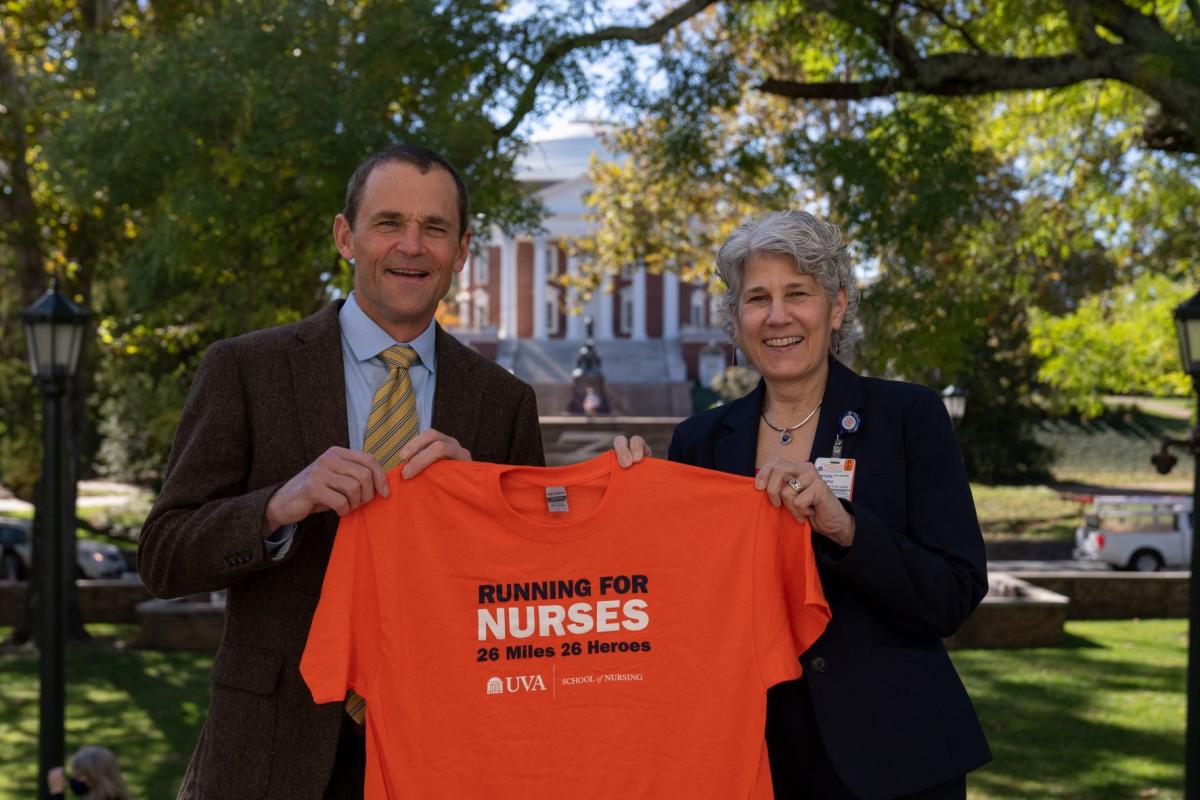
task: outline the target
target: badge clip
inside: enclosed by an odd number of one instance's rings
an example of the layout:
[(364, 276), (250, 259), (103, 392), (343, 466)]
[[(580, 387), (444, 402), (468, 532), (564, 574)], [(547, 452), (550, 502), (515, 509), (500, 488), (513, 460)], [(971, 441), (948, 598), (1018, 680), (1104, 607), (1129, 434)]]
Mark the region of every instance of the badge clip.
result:
[(855, 411), (846, 411), (839, 417), (839, 431), (836, 437), (832, 453), (832, 457), (836, 459), (841, 457), (843, 446), (843, 436), (855, 433), (861, 427), (861, 418)]

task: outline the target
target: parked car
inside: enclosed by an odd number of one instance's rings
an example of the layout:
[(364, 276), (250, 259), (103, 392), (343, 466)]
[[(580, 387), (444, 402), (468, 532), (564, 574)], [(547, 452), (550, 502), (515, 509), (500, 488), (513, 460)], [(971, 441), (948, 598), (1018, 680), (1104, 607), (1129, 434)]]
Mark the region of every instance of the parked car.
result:
[(30, 561), (29, 524), (22, 520), (0, 519), (0, 580), (26, 580), (28, 576), (28, 565)]
[[(2, 518), (0, 522), (0, 580), (25, 580), (30, 577), (32, 557), (31, 534), (31, 521), (14, 518)], [(109, 543), (86, 539), (78, 539), (76, 550), (76, 574), (72, 577), (95, 579), (120, 577), (126, 570), (126, 561), (119, 547)]]
[(1115, 568), (1149, 572), (1167, 568), (1185, 568), (1190, 565), (1193, 542), (1191, 519), (1193, 504), (1191, 496), (1164, 495), (1160, 496), (1097, 496), (1085, 516), (1084, 524), (1076, 530), (1075, 559), (1105, 562)]

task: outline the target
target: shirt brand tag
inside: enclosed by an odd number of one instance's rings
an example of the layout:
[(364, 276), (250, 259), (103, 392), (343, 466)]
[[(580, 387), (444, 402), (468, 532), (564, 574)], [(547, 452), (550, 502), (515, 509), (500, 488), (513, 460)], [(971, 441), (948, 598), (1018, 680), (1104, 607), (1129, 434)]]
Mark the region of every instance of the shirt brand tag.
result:
[(566, 488), (561, 486), (550, 486), (546, 488), (546, 498), (548, 511), (552, 513), (561, 513), (569, 511)]

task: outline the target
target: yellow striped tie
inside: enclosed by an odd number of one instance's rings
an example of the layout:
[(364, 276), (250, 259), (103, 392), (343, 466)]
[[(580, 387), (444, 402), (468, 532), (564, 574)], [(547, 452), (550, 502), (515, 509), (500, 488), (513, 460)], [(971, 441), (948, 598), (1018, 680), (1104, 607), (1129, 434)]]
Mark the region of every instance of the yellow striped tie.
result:
[[(389, 368), (388, 376), (375, 394), (364, 434), (364, 451), (375, 456), (385, 472), (399, 464), (399, 452), (405, 443), (417, 433), (419, 428), (413, 386), (407, 370), (419, 359), (416, 351), (408, 346), (394, 345), (378, 355)], [(362, 724), (365, 718), (366, 700), (351, 689), (344, 703), (345, 710), (357, 723)]]
[(389, 368), (388, 376), (375, 394), (364, 434), (364, 451), (376, 457), (385, 472), (399, 464), (399, 452), (403, 445), (419, 431), (413, 387), (407, 370), (418, 360), (417, 352), (408, 346), (394, 345), (378, 355)]

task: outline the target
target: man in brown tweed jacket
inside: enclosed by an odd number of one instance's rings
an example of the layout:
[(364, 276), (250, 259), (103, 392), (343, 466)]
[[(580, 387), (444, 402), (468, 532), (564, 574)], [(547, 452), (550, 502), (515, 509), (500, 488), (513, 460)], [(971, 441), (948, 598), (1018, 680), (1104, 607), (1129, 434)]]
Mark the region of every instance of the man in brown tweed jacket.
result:
[(364, 749), (361, 733), (338, 704), (315, 705), (297, 669), (340, 516), (388, 489), (378, 461), (362, 452), (362, 430), (373, 394), (387, 373), (376, 355), (394, 343), (411, 344), (420, 361), (409, 369), (421, 432), (400, 451), (408, 478), (441, 457), (530, 465), (544, 464), (534, 393), (530, 387), (456, 341), (432, 320), (438, 303), (465, 262), (470, 238), (466, 189), (452, 166), (433, 151), (401, 145), (374, 155), (360, 166), (348, 186), (346, 208), (336, 217), (333, 234), (340, 253), (355, 265), (355, 292), (298, 323), (213, 344), (201, 364), (183, 411), (161, 492), (143, 528), (138, 556), (140, 574), (155, 596), (174, 597), (210, 590), (228, 589), (224, 636), (213, 665), (211, 707), (178, 796), (190, 800), (316, 800), (362, 796)]

